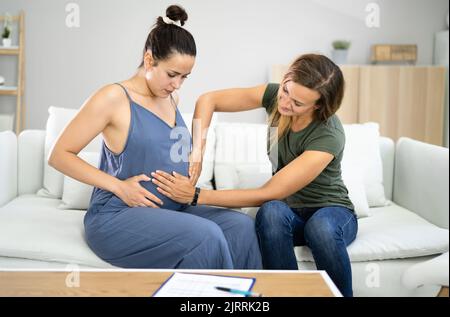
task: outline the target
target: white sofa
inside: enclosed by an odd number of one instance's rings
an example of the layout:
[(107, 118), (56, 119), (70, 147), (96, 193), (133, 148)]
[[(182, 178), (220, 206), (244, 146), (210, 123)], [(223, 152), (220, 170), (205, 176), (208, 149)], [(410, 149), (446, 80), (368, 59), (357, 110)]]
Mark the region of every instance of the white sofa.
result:
[[(430, 260), (448, 251), (449, 198), (448, 149), (443, 148), (403, 138), (396, 145), (389, 139), (379, 136), (378, 143), (382, 164), (383, 193), (390, 202), (387, 206), (370, 208), (370, 216), (359, 218), (359, 231), (356, 239), (348, 248), (352, 263), (354, 290), (355, 296), (435, 296), (443, 285), (448, 285), (448, 259), (438, 266), (437, 275), (430, 282), (408, 283), (408, 277), (402, 275), (411, 273), (415, 266)], [(62, 198), (47, 198), (35, 194), (43, 189), (46, 159), (45, 155), (48, 139), (44, 130), (26, 130), (17, 137), (11, 132), (0, 132), (0, 269), (36, 268), (61, 269), (74, 264), (81, 268), (114, 268), (96, 256), (88, 247), (84, 238), (83, 217), (86, 210), (60, 209)], [(222, 153), (218, 153), (219, 145), (224, 142), (224, 128), (228, 125), (224, 123), (216, 126), (208, 141), (212, 149), (202, 173), (214, 175), (217, 188), (247, 188), (257, 186), (265, 182), (272, 174), (267, 160), (250, 162), (222, 161), (217, 159)], [(314, 269), (314, 263), (307, 247), (295, 247), (300, 269)], [(259, 129), (261, 125), (241, 124), (237, 127), (247, 127), (251, 130)], [(241, 210), (254, 216), (256, 208), (244, 208)], [(230, 124), (229, 128), (237, 132), (236, 125)], [(266, 144), (263, 138), (255, 143)]]

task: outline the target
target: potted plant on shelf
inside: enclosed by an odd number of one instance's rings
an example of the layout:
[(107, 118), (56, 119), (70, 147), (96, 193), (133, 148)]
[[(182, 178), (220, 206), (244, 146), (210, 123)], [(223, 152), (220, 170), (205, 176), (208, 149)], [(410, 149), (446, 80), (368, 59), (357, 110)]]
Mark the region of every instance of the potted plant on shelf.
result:
[(7, 15), (5, 21), (3, 30), (2, 35), (2, 43), (4, 47), (10, 47), (12, 42), (11, 37), (11, 32), (10, 23), (10, 19), (9, 15)]
[(333, 61), (337, 64), (345, 64), (347, 63), (348, 51), (350, 47), (351, 43), (349, 41), (341, 40), (337, 40), (332, 43), (333, 48), (332, 57)]

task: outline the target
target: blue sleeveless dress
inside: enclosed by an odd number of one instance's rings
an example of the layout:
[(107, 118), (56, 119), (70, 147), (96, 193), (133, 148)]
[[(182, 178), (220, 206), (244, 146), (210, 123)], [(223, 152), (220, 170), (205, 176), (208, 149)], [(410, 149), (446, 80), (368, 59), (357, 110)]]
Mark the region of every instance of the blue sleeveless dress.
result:
[[(164, 203), (161, 208), (139, 207), (129, 207), (118, 197), (111, 192), (95, 187), (92, 194), (89, 207), (84, 219), (86, 241), (91, 249), (102, 259), (118, 267), (139, 268), (246, 269), (256, 269), (263, 268), (253, 219), (239, 212), (227, 209), (208, 206), (192, 206), (178, 203), (159, 193), (151, 181), (142, 181), (140, 185), (160, 198)], [(148, 175), (157, 170), (169, 172), (175, 171), (187, 177), (189, 164), (188, 160), (191, 144), (191, 137), (178, 109), (176, 109), (176, 125), (172, 127), (148, 109), (134, 102), (123, 85), (117, 84), (122, 87), (130, 103), (131, 116), (127, 140), (123, 151), (117, 154), (112, 152), (103, 141), (99, 169), (121, 180), (142, 174)]]

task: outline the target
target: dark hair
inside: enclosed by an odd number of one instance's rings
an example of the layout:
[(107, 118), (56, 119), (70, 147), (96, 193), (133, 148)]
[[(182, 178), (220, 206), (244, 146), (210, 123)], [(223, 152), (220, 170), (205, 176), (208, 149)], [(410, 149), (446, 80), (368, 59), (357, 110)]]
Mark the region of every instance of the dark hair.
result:
[[(150, 50), (156, 63), (161, 60), (169, 58), (171, 54), (175, 53), (175, 52), (196, 57), (196, 45), (193, 37), (190, 32), (183, 28), (173, 24), (168, 24), (164, 22), (163, 17), (159, 16), (156, 21), (146, 40), (143, 52), (143, 57), (148, 49)], [(166, 10), (166, 16), (174, 21), (179, 21), (182, 26), (184, 25), (188, 18), (186, 11), (181, 6), (175, 5), (171, 5)], [(144, 65), (143, 59), (139, 67)]]

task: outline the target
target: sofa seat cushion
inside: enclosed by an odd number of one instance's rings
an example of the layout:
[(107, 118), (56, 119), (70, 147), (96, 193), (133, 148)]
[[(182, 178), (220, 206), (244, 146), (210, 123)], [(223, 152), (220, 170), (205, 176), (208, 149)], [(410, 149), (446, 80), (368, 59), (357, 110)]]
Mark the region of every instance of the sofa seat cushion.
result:
[(62, 200), (56, 199), (39, 197), (35, 195), (22, 195), (0, 208), (0, 256), (23, 258), (46, 261), (53, 261), (104, 268), (109, 268), (113, 266), (97, 257), (85, 242), (83, 220), (85, 211), (77, 210), (65, 210), (57, 209)]
[[(430, 223), (412, 212), (393, 203), (390, 206), (371, 208), (371, 216), (357, 220), (359, 228), (357, 236), (353, 243), (348, 246), (348, 252), (352, 262), (407, 258), (424, 256), (443, 253), (448, 251), (449, 247), (449, 231), (438, 227)], [(305, 246), (295, 247), (296, 256), (298, 261), (313, 261), (313, 257), (309, 248)]]

